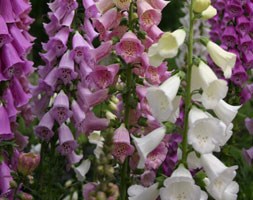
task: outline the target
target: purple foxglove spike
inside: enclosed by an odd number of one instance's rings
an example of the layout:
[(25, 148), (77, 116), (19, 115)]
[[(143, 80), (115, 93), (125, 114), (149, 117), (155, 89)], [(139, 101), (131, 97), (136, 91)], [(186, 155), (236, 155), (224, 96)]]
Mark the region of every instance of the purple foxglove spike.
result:
[(12, 35), (14, 40), (13, 39), (13, 44), (15, 48), (16, 49), (18, 54), (23, 56), (24, 57), (29, 53), (32, 47), (32, 43), (26, 39), (20, 30), (16, 25), (13, 24), (9, 26), (9, 30)]
[(108, 31), (115, 26), (115, 22), (117, 19), (117, 9), (115, 8), (111, 8), (110, 10), (106, 11), (103, 15), (98, 18), (93, 18), (93, 24), (96, 29), (100, 34), (100, 39), (103, 40), (104, 40), (107, 33), (107, 31)]
[(20, 15), (28, 14), (31, 10), (31, 3), (30, 5), (29, 1), (19, 0), (12, 0), (11, 3), (12, 4), (12, 8), (14, 12), (17, 16), (22, 16)]
[(253, 53), (250, 51), (246, 52), (242, 52), (242, 61), (244, 62), (244, 66), (248, 69), (252, 69), (253, 67)]
[(223, 42), (223, 44), (224, 44), (228, 47), (232, 48), (237, 44), (238, 38), (237, 34), (234, 28), (235, 27), (229, 26), (227, 26), (223, 33), (221, 38)]
[(154, 170), (158, 169), (162, 163), (163, 163), (166, 157), (168, 150), (164, 142), (161, 142), (153, 151), (148, 154), (145, 164), (145, 166), (147, 169)]
[(134, 151), (134, 147), (132, 146), (130, 142), (130, 138), (128, 130), (126, 129), (124, 124), (121, 124), (121, 126), (115, 130), (113, 140), (114, 142), (112, 154), (116, 159), (120, 161), (120, 163), (124, 163), (126, 157), (132, 155)]
[(240, 86), (241, 88), (248, 79), (248, 76), (246, 71), (245, 70), (242, 65), (237, 65), (233, 70), (231, 80), (234, 84)]
[(157, 42), (164, 32), (156, 25), (154, 25), (150, 27), (147, 31), (148, 36), (155, 42)]
[(27, 104), (31, 98), (33, 96), (30, 94), (25, 92), (20, 82), (17, 78), (13, 78), (11, 82), (10, 83), (10, 87), (12, 94), (14, 98), (15, 106), (18, 107), (18, 108), (23, 106)]
[[(17, 53), (17, 52), (11, 43), (7, 43), (9, 44), (6, 44), (2, 47), (1, 56), (3, 63), (2, 67), (4, 76), (9, 79), (13, 77), (14, 76), (20, 76), (23, 72), (22, 68), (23, 68), (24, 61), (22, 61)], [(3, 66), (5, 67), (3, 70)]]
[(39, 87), (41, 87), (43, 90), (44, 88), (47, 90), (45, 90), (48, 95), (52, 95), (54, 91), (57, 84), (57, 68), (53, 68), (48, 74), (45, 78), (46, 79), (42, 80)]
[(59, 79), (63, 81), (64, 85), (65, 85), (71, 82), (72, 80), (77, 78), (77, 74), (74, 70), (74, 60), (72, 59), (70, 55), (70, 51), (67, 51), (62, 57), (57, 71), (57, 75)]
[(5, 108), (1, 105), (0, 106), (0, 142), (4, 140), (9, 140), (13, 138), (14, 138), (14, 134), (11, 132), (10, 123), (8, 116), (8, 114)]
[(66, 155), (67, 157), (68, 162), (67, 166), (67, 170), (71, 170), (70, 169), (72, 165), (80, 162), (83, 157), (83, 155), (78, 155), (74, 152), (76, 151), (73, 151)]
[(7, 164), (3, 161), (0, 164), (0, 190), (1, 192), (0, 197), (5, 197), (9, 199), (10, 198), (8, 198), (11, 192), (10, 183), (13, 180), (11, 175), (11, 171)]
[(88, 88), (85, 88), (80, 85), (78, 87), (78, 91), (77, 93), (79, 98), (83, 104), (83, 108), (86, 109), (98, 104), (102, 102), (108, 98), (108, 89), (102, 89), (92, 93)]
[(15, 131), (14, 133), (15, 137), (15, 141), (18, 146), (16, 147), (21, 151), (26, 147), (29, 142), (29, 140), (28, 136), (25, 136), (20, 133), (21, 132)]
[(105, 66), (97, 66), (94, 71), (89, 74), (86, 79), (87, 83), (88, 81), (88, 86), (92, 89), (98, 90), (99, 89), (104, 89), (113, 84), (115, 80), (115, 78), (119, 70), (119, 65), (117, 64), (111, 64), (113, 65)]
[(80, 131), (82, 130), (81, 126), (82, 128), (82, 124), (83, 120), (87, 117), (86, 116), (84, 112), (81, 108), (79, 104), (74, 100), (72, 102), (72, 106), (71, 108), (73, 113), (73, 117), (75, 126), (79, 132)]
[(82, 61), (79, 66), (79, 71), (80, 77), (82, 77), (84, 81), (86, 79), (87, 75), (91, 73), (93, 71), (88, 64), (84, 61)]
[(110, 54), (112, 47), (112, 41), (109, 41), (101, 43), (101, 45), (95, 49), (93, 51), (94, 56), (96, 61), (99, 62), (105, 57)]
[(15, 15), (13, 12), (12, 5), (11, 6), (11, 1), (7, 0), (0, 0), (0, 11), (1, 15), (4, 19), (6, 23), (12, 23), (16, 22)]
[(72, 112), (69, 109), (69, 102), (68, 97), (62, 90), (57, 96), (55, 99), (54, 104), (50, 112), (53, 117), (59, 124), (60, 125), (64, 122), (70, 117), (72, 116)]
[(245, 125), (250, 135), (253, 135), (253, 118), (246, 118), (245, 121)]
[(75, 62), (79, 64), (83, 61), (84, 61), (85, 57), (90, 57), (90, 58), (94, 55), (91, 55), (91, 51), (90, 49), (92, 48), (84, 39), (82, 35), (78, 32), (76, 32), (72, 40), (72, 45), (73, 49), (71, 53), (71, 58), (75, 60)]
[(39, 123), (35, 128), (34, 130), (36, 135), (41, 139), (47, 141), (47, 142), (53, 137), (54, 133), (52, 130), (52, 129), (54, 125), (54, 120), (50, 113), (48, 111), (42, 118)]
[(244, 36), (247, 32), (248, 33), (250, 29), (250, 21), (243, 15), (236, 18), (236, 30), (242, 35), (240, 36)]
[(230, 15), (232, 17), (238, 17), (242, 15), (243, 14), (243, 10), (242, 5), (237, 3), (234, 1), (230, 1), (226, 6), (226, 10)]
[(121, 39), (119, 43), (115, 46), (116, 52), (119, 55), (124, 59), (126, 63), (130, 63), (134, 61), (139, 57), (141, 56), (144, 51), (144, 47), (141, 43), (141, 42), (133, 32), (129, 31), (130, 32), (125, 33), (123, 37)]
[(251, 37), (248, 35), (243, 36), (245, 37), (240, 37), (239, 42), (239, 46), (238, 44), (239, 49), (243, 52), (247, 52), (251, 50), (253, 46), (253, 43)]
[(97, 131), (103, 130), (107, 128), (109, 124), (109, 120), (108, 120), (104, 118), (100, 118), (96, 117), (94, 113), (92, 112), (88, 112), (87, 114), (86, 112), (86, 117), (84, 121), (83, 120), (82, 128), (82, 132), (88, 135), (92, 132), (96, 130)]
[(72, 133), (68, 126), (64, 123), (59, 127), (58, 131), (59, 141), (59, 147), (58, 145), (57, 149), (62, 155), (66, 155), (73, 151), (77, 148), (77, 143), (74, 138)]
[(19, 111), (18, 112), (14, 104), (14, 99), (12, 94), (9, 88), (7, 88), (4, 93), (3, 96), (3, 101), (4, 99), (6, 109), (8, 113), (9, 118), (11, 118), (16, 117), (16, 116)]
[(248, 149), (243, 149), (242, 153), (244, 158), (248, 164), (249, 165), (251, 166), (253, 158), (253, 147), (252, 147)]
[(0, 16), (0, 48), (5, 44), (11, 42), (12, 38), (10, 34), (9, 33), (8, 28), (5, 22), (5, 21), (1, 15)]
[(146, 30), (152, 26), (153, 25), (158, 25), (160, 23), (161, 19), (161, 11), (157, 9), (154, 9), (148, 2), (144, 1), (137, 1), (137, 8), (138, 15), (140, 22), (141, 27), (145, 30)]

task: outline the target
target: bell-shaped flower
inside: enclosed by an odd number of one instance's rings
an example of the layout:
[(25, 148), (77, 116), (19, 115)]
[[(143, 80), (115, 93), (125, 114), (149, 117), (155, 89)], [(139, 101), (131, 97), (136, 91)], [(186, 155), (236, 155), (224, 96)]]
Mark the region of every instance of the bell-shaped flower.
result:
[(179, 111), (180, 97), (176, 96), (177, 93), (180, 85), (180, 79), (178, 75), (174, 75), (168, 79), (158, 87), (153, 86), (153, 87), (148, 88), (147, 91), (146, 97), (152, 113), (155, 118), (159, 121), (161, 122), (166, 121), (170, 121), (174, 123), (179, 115)]
[(133, 185), (128, 188), (128, 193), (129, 197), (127, 198), (130, 200), (152, 200), (157, 199), (159, 195), (158, 184), (157, 182), (149, 187), (147, 187), (147, 188), (140, 185)]
[(235, 65), (236, 61), (236, 56), (234, 53), (228, 52), (223, 49), (215, 43), (209, 40), (208, 40), (205, 45), (206, 45), (207, 49), (208, 52), (213, 61), (217, 66), (221, 68), (224, 74), (225, 78), (230, 78), (232, 74), (232, 70)]
[(77, 143), (73, 136), (72, 132), (71, 131), (68, 126), (64, 123), (59, 127), (58, 131), (59, 141), (59, 147), (58, 145), (57, 149), (62, 155), (66, 155), (73, 151), (77, 148)]
[(54, 120), (50, 113), (51, 112), (47, 112), (42, 118), (39, 123), (35, 128), (35, 133), (39, 138), (48, 142), (52, 137), (53, 137), (54, 133), (52, 130), (52, 129), (54, 125)]
[(193, 8), (194, 12), (200, 13), (207, 9), (211, 3), (211, 0), (193, 0)]
[(158, 66), (162, 63), (165, 58), (171, 58), (175, 57), (178, 53), (179, 48), (183, 43), (185, 39), (186, 35), (186, 33), (183, 29), (179, 29), (175, 31), (171, 33), (172, 32), (165, 32), (158, 41), (159, 42), (154, 44), (149, 48), (148, 53), (149, 58), (151, 66)]
[(139, 138), (132, 136), (133, 140), (138, 152), (140, 159), (137, 167), (140, 168), (144, 168), (145, 164), (148, 154), (154, 150), (160, 143), (163, 139), (166, 131), (164, 127), (161, 127), (154, 130), (145, 136), (144, 136), (141, 138)]
[(230, 200), (236, 200), (237, 198), (237, 194), (239, 190), (239, 185), (235, 182), (233, 180), (236, 175), (236, 171), (234, 171), (238, 168), (237, 166), (227, 167), (217, 158), (214, 155), (210, 154), (203, 154), (201, 157), (202, 166), (208, 177), (208, 178), (204, 179), (204, 180), (206, 184), (206, 188), (208, 192), (214, 199), (219, 200), (229, 199)]
[(119, 43), (117, 43), (115, 47), (116, 49), (116, 53), (122, 57), (126, 63), (130, 63), (134, 61), (139, 57), (141, 56), (144, 51), (144, 47), (141, 42), (133, 32), (129, 31), (124, 34)]
[(130, 5), (132, 1), (133, 0), (123, 0), (125, 1), (119, 0), (113, 0), (113, 2), (117, 8), (118, 8), (122, 10), (128, 10)]
[(10, 89), (9, 88), (5, 89), (5, 90), (2, 97), (5, 103), (6, 110), (10, 119), (15, 118), (18, 112), (19, 112), (16, 108), (14, 102), (14, 98), (12, 94)]
[(2, 0), (0, 6), (0, 11), (1, 15), (7, 24), (8, 23), (12, 23), (16, 22), (16, 18), (15, 14), (12, 9), (11, 1), (7, 0)]
[(72, 59), (74, 59), (76, 63), (80, 64), (85, 58), (87, 56), (92, 57), (91, 51), (91, 47), (79, 32), (77, 31), (73, 37), (72, 41), (72, 45), (73, 49), (70, 54)]
[(86, 34), (85, 35), (85, 39), (87, 39), (87, 41), (91, 44), (95, 37), (96, 38), (99, 34), (99, 33), (95, 31), (95, 29), (92, 24), (90, 20), (89, 19), (85, 17), (84, 22), (83, 29), (84, 29)]
[(23, 106), (27, 104), (31, 98), (31, 94), (30, 93), (26, 93), (26, 92), (23, 87), (21, 83), (17, 78), (13, 78), (10, 83), (10, 88), (13, 98), (14, 98), (15, 106), (18, 107), (18, 108)]
[(248, 118), (245, 118), (244, 124), (245, 122), (245, 127), (246, 127), (250, 135), (253, 135), (253, 118), (252, 118), (246, 117)]
[(80, 162), (80, 161), (83, 157), (83, 155), (79, 155), (74, 152), (76, 151), (72, 151), (66, 155), (67, 160), (68, 162), (66, 168), (68, 169), (66, 170), (70, 170), (72, 165)]
[(164, 181), (164, 187), (160, 189), (160, 196), (161, 200), (172, 200), (176, 199), (193, 200), (207, 200), (207, 194), (201, 190), (200, 186), (195, 185), (194, 180), (192, 177), (191, 173), (181, 164), (172, 174), (171, 176)]
[(57, 73), (58, 79), (62, 80), (64, 84), (65, 85), (69, 83), (74, 79), (76, 79), (77, 75), (74, 68), (74, 61), (71, 57), (70, 55), (70, 51), (67, 51), (62, 57), (60, 61), (59, 66), (57, 70)]
[(86, 177), (85, 176), (88, 172), (90, 168), (91, 164), (91, 161), (88, 159), (84, 160), (83, 160), (81, 164), (77, 167), (74, 168), (75, 173), (78, 180), (80, 181), (84, 181)]
[(200, 61), (199, 66), (193, 66), (192, 71), (192, 75), (191, 90), (194, 90), (202, 88), (203, 89), (203, 93), (201, 97), (201, 100), (203, 104), (206, 109), (211, 109), (215, 107), (221, 99), (225, 98), (227, 94), (228, 88), (227, 83), (225, 80), (219, 79), (217, 77), (210, 67), (207, 65), (202, 61)]
[[(224, 145), (227, 140), (229, 139), (227, 135), (228, 134), (227, 130), (227, 126), (220, 120), (211, 116), (210, 114), (203, 111), (194, 107), (190, 110), (189, 117), (189, 122), (188, 139), (188, 143), (192, 145), (193, 147), (197, 152), (205, 154), (206, 153), (210, 153), (215, 150), (219, 152), (219, 146), (220, 146)], [(232, 133), (231, 133), (229, 137), (230, 137)]]
[(162, 11), (167, 5), (169, 2), (170, 4), (170, 1), (162, 0), (145, 0), (154, 8)]
[(57, 96), (54, 101), (54, 104), (50, 112), (52, 116), (58, 123), (60, 125), (64, 122), (70, 117), (72, 116), (72, 111), (69, 110), (69, 100), (67, 95), (62, 91), (57, 95)]
[(201, 18), (207, 20), (212, 18), (217, 15), (217, 11), (216, 8), (215, 8), (211, 5), (209, 5), (209, 7), (201, 13)]
[(108, 87), (115, 82), (115, 79), (117, 74), (119, 70), (119, 65), (117, 64), (111, 64), (113, 65), (105, 66), (99, 66), (101, 65), (96, 66), (94, 70), (88, 75), (85, 81), (89, 83), (87, 83), (89, 87), (90, 88), (96, 90), (100, 89), (104, 89)]
[(10, 34), (9, 33), (8, 28), (5, 21), (1, 15), (0, 16), (0, 48), (5, 44), (11, 42), (12, 38)]
[(9, 140), (15, 137), (14, 136), (14, 135), (11, 130), (10, 123), (7, 111), (6, 110), (3, 105), (0, 104), (0, 142), (4, 140)]
[(227, 103), (223, 100), (220, 100), (217, 105), (213, 108), (214, 113), (216, 114), (218, 118), (222, 120), (225, 124), (229, 125), (233, 120), (236, 116), (238, 112), (238, 111), (241, 107), (241, 105), (239, 106), (234, 106)]
[(152, 7), (146, 0), (137, 0), (137, 11), (139, 19), (140, 24), (143, 29), (146, 30), (152, 26), (153, 25), (157, 25), (160, 23), (161, 19), (161, 11)]
[(115, 130), (113, 140), (113, 148), (112, 155), (118, 160), (122, 163), (124, 163), (124, 161), (128, 155), (129, 156), (132, 155), (134, 151), (134, 147), (132, 146), (130, 142), (130, 138), (128, 130), (126, 129), (124, 124), (121, 124), (121, 126)]

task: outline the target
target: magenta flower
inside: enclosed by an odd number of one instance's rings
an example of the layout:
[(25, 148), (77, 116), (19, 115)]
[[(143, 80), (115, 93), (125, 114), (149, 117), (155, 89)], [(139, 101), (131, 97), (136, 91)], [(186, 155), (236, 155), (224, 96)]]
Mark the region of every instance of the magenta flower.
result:
[(70, 117), (72, 116), (72, 112), (69, 109), (69, 102), (68, 97), (62, 90), (57, 96), (55, 99), (54, 104), (50, 112), (52, 116), (58, 123), (60, 125), (64, 122)]
[(76, 151), (72, 151), (66, 155), (68, 163), (66, 167), (68, 171), (69, 171), (72, 165), (80, 162), (83, 157), (82, 155), (78, 155), (74, 152)]
[(82, 131), (82, 124), (85, 118), (86, 118), (86, 114), (84, 112), (81, 108), (79, 104), (74, 100), (72, 102), (72, 107), (71, 107), (73, 114), (74, 123), (77, 130), (80, 132)]
[(156, 177), (156, 173), (154, 171), (150, 171), (148, 170), (144, 172), (141, 176), (141, 183), (144, 187), (148, 187), (152, 185), (154, 182)]
[(6, 110), (8, 114), (8, 116), (10, 119), (15, 118), (18, 112), (19, 112), (16, 107), (14, 103), (14, 99), (10, 89), (8, 87), (4, 92), (3, 96), (2, 97), (5, 103)]
[(52, 137), (53, 137), (54, 133), (52, 130), (52, 129), (54, 125), (54, 120), (50, 113), (48, 111), (42, 118), (39, 123), (35, 128), (35, 133), (39, 138), (48, 142)]
[(8, 198), (11, 192), (10, 183), (11, 180), (12, 182), (11, 171), (8, 165), (3, 161), (0, 164), (0, 190), (1, 192), (0, 197), (4, 197)]
[(74, 138), (72, 133), (68, 126), (64, 123), (59, 127), (58, 131), (59, 141), (59, 147), (58, 145), (57, 149), (62, 155), (66, 155), (73, 151), (77, 148), (77, 143)]
[(252, 136), (253, 134), (253, 118), (246, 118), (245, 121), (245, 125), (248, 131)]
[(252, 147), (248, 149), (243, 149), (242, 153), (244, 158), (249, 165), (253, 164), (252, 163), (253, 157), (253, 147)]
[(120, 163), (124, 163), (126, 157), (132, 155), (134, 151), (134, 147), (132, 146), (130, 142), (130, 138), (128, 130), (126, 129), (124, 124), (121, 124), (121, 126), (115, 130), (113, 139), (114, 141), (114, 145), (112, 154), (116, 159), (120, 161)]
[(30, 175), (38, 166), (40, 162), (40, 155), (38, 154), (33, 153), (29, 152), (31, 153), (22, 153), (19, 155), (17, 168), (18, 172), (22, 173), (25, 176)]
[(141, 43), (141, 42), (133, 32), (129, 31), (130, 32), (125, 33), (123, 37), (121, 38), (120, 42), (116, 44), (115, 48), (118, 55), (119, 55), (123, 58), (126, 63), (130, 63), (134, 61), (139, 57), (141, 56), (144, 50), (144, 46)]
[(10, 34), (9, 33), (8, 28), (5, 22), (5, 21), (1, 15), (0, 16), (0, 48), (5, 44), (11, 42), (12, 38)]

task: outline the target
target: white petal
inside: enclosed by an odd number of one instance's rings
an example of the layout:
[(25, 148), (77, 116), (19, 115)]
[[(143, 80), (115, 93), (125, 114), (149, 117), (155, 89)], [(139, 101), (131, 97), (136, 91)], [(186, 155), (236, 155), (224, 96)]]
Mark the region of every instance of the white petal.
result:
[(155, 200), (159, 195), (159, 190), (157, 189), (158, 187), (158, 183), (154, 184), (151, 186), (147, 188), (145, 188), (145, 190), (136, 196), (132, 196), (127, 199), (132, 200)]
[(137, 196), (141, 194), (141, 193), (145, 191), (145, 187), (144, 187), (141, 185), (133, 185), (129, 187), (127, 192), (130, 197)]
[(78, 180), (81, 181), (85, 180), (85, 176), (88, 172), (90, 168), (91, 162), (89, 159), (87, 159), (83, 161), (78, 167), (74, 168), (74, 170), (76, 174)]

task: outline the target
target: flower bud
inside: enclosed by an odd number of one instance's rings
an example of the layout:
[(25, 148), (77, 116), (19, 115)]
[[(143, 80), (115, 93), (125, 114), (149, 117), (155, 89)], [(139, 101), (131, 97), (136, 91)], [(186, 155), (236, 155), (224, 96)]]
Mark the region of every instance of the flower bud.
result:
[(40, 160), (40, 156), (37, 154), (31, 153), (31, 152), (29, 153), (21, 153), (18, 159), (18, 172), (19, 172), (25, 176), (30, 174), (36, 169), (39, 164)]
[(96, 196), (96, 200), (107, 200), (106, 194), (103, 192), (98, 192)]
[(23, 192), (18, 195), (20, 200), (33, 200), (33, 199), (32, 195), (31, 195), (27, 193)]
[(200, 13), (207, 9), (211, 3), (211, 1), (209, 0), (194, 0), (193, 5), (193, 10), (198, 13)]

